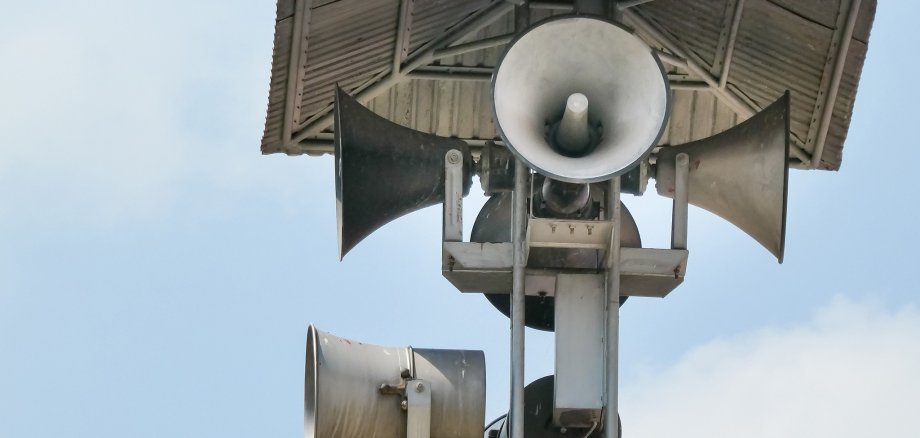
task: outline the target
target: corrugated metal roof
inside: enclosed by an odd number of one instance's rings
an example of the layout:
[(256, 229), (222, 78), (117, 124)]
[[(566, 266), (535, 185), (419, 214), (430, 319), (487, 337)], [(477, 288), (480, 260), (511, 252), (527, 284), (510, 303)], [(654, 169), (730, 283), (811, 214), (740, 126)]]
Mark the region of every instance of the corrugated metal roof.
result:
[[(330, 111), (335, 83), (350, 91), (360, 91), (391, 73), (398, 38), (400, 0), (280, 0), (278, 10), (269, 108), (262, 146), (263, 153), (283, 152), (294, 154), (326, 150), (332, 127), (310, 124)], [(788, 89), (792, 91), (792, 135), (806, 155), (816, 150), (815, 138), (836, 49), (849, 4), (836, 0), (745, 0), (728, 76), (728, 89), (756, 108), (766, 106)], [(438, 135), (481, 140), (497, 138), (491, 111), (489, 83), (483, 81), (406, 78), (367, 103), (375, 112), (399, 124)], [(656, 0), (634, 8), (635, 15), (651, 23), (701, 61), (707, 71), (717, 78), (721, 74), (731, 23), (738, 0)], [(838, 169), (876, 6), (875, 0), (862, 0), (821, 158), (820, 169)], [(729, 128), (745, 119), (709, 90), (674, 89), (671, 119), (661, 144), (677, 144), (707, 137)], [(407, 0), (408, 19), (400, 61), (416, 54), (463, 21), (503, 0)], [(434, 60), (422, 68), (427, 72), (488, 72), (496, 65), (504, 45)], [(509, 13), (475, 33), (467, 42), (512, 33), (514, 17)], [(303, 22), (300, 53), (291, 58), (296, 19)], [(671, 73), (687, 81), (702, 81), (689, 70), (671, 67)], [(564, 12), (533, 8), (531, 22)], [(283, 114), (292, 107), (290, 132), (285, 135)], [(297, 90), (296, 105), (291, 105), (283, 91)], [(664, 49), (663, 45), (641, 32), (637, 33), (652, 46)], [(298, 69), (286, 69), (294, 57)], [(302, 135), (308, 127), (318, 134)], [(300, 85), (289, 87), (291, 78)]]

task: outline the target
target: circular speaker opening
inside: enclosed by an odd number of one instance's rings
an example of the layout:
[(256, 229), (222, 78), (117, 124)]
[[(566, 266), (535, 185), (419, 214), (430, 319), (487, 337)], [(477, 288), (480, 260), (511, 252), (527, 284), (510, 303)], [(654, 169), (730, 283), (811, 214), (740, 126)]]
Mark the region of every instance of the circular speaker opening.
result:
[[(597, 18), (582, 16), (566, 16), (543, 21), (514, 39), (503, 56), (492, 78), (493, 111), (501, 137), (514, 154), (539, 173), (565, 182), (599, 182), (627, 172), (646, 156), (659, 140), (665, 126), (669, 110), (669, 88), (665, 70), (649, 46), (620, 25)], [(576, 131), (575, 146), (563, 144), (572, 139), (570, 131)], [(566, 121), (566, 115), (576, 116), (574, 124)], [(586, 130), (589, 140), (584, 142)]]

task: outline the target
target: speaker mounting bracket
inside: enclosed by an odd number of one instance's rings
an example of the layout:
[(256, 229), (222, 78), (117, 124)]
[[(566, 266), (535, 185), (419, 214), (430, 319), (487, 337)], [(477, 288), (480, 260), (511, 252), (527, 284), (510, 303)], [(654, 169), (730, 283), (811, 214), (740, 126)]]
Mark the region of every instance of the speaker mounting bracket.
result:
[(410, 380), (406, 389), (407, 425), (407, 438), (429, 438), (431, 433), (431, 387), (423, 380)]
[[(442, 274), (460, 291), (466, 293), (509, 294), (512, 287), (513, 248), (511, 243), (492, 243), (464, 242), (462, 234), (462, 197), (458, 194), (462, 187), (462, 175), (456, 171), (456, 164), (452, 164), (445, 158), (445, 200), (443, 211)], [(620, 261), (621, 295), (652, 297), (665, 297), (682, 283), (686, 273), (689, 253), (686, 248), (674, 247), (669, 249), (649, 248), (624, 248), (620, 249)], [(605, 248), (610, 242), (611, 226), (609, 221), (577, 221), (553, 219), (530, 218), (527, 231), (529, 246), (559, 247), (564, 245), (562, 237), (577, 235), (576, 246)], [(557, 269), (536, 268), (528, 267), (525, 272), (525, 295), (547, 297), (555, 296), (558, 275), (573, 272)], [(675, 222), (676, 228), (686, 230), (686, 219)], [(556, 227), (557, 237), (553, 238), (552, 225)], [(540, 231), (541, 226), (547, 229)], [(532, 241), (536, 237), (536, 245)]]

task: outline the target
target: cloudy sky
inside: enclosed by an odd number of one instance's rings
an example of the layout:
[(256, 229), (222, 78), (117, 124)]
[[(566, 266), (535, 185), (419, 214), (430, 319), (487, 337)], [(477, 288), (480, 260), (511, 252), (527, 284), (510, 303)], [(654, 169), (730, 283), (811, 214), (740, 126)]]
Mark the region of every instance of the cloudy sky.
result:
[[(507, 411), (508, 322), (481, 297), (457, 293), (439, 274), (439, 209), (432, 208), (391, 223), (360, 244), (342, 263), (337, 260), (332, 159), (259, 155), (267, 94), (274, 14), (273, 1), (192, 1), (35, 0), (5, 4), (0, 19), (0, 358), (0, 437), (206, 437), (297, 436), (301, 434), (305, 332), (309, 323), (338, 335), (384, 345), (485, 350), (488, 367), (488, 418)], [(686, 283), (665, 300), (633, 299), (624, 307), (621, 334), (621, 410), (626, 436), (920, 437), (915, 411), (920, 404), (920, 314), (916, 182), (916, 103), (920, 98), (910, 74), (920, 69), (911, 33), (919, 8), (911, 2), (880, 2), (841, 172), (791, 172), (786, 257), (783, 265), (726, 221), (691, 207), (689, 272)], [(646, 247), (668, 245), (669, 203), (651, 194), (623, 199), (638, 221)], [(527, 381), (552, 373), (552, 336), (528, 330)], [(471, 195), (465, 205), (469, 225), (484, 199)]]

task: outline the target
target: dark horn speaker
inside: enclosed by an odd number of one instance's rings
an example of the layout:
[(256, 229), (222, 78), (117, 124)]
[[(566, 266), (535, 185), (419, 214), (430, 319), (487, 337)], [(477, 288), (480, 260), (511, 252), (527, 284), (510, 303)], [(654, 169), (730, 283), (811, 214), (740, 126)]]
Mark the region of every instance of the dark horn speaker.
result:
[(451, 150), (458, 150), (463, 156), (463, 195), (468, 194), (472, 179), (472, 158), (467, 144), (459, 139), (441, 137), (407, 128), (392, 122), (367, 109), (341, 89), (337, 89), (335, 100), (335, 174), (339, 252), (341, 258), (372, 232), (389, 222), (408, 213), (444, 202), (445, 155)]

